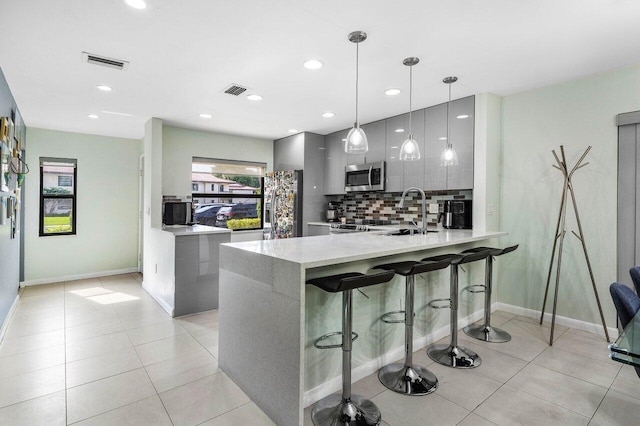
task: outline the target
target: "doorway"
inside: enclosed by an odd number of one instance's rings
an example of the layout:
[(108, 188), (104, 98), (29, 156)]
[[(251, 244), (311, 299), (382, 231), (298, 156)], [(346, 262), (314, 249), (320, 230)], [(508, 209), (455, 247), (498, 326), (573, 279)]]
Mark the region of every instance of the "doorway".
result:
[(618, 194), (617, 217), (617, 281), (632, 286), (629, 271), (632, 266), (640, 265), (640, 134), (640, 111), (617, 115), (618, 133)]

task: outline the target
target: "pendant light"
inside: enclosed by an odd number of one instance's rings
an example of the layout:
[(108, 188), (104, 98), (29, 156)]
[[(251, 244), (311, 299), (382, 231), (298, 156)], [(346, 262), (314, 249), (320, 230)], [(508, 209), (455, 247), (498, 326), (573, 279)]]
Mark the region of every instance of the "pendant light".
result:
[(458, 157), (456, 152), (453, 148), (451, 140), (450, 127), (450, 115), (451, 93), (451, 85), (457, 81), (457, 77), (453, 76), (443, 78), (443, 82), (448, 85), (449, 89), (449, 100), (447, 104), (447, 140), (445, 149), (442, 152), (440, 156), (440, 166), (458, 166)]
[(356, 44), (356, 97), (355, 120), (354, 127), (349, 132), (346, 139), (345, 148), (345, 152), (353, 154), (364, 153), (368, 152), (368, 142), (366, 134), (360, 127), (358, 119), (358, 82), (359, 60), (359, 43), (365, 41), (367, 37), (366, 33), (361, 31), (355, 31), (350, 33), (348, 37), (349, 41)]
[(412, 67), (419, 63), (419, 58), (414, 57), (410, 57), (403, 60), (403, 65), (410, 67), (410, 80), (409, 103), (409, 131), (408, 136), (401, 146), (399, 156), (400, 161), (412, 161), (419, 160), (421, 156), (418, 144), (413, 136), (412, 129)]

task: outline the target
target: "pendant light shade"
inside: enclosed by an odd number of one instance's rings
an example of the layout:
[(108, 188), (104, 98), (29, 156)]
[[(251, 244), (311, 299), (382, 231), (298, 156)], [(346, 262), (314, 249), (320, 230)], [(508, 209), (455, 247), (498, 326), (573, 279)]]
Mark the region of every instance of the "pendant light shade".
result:
[(366, 153), (368, 150), (368, 142), (366, 134), (359, 125), (358, 116), (358, 84), (359, 62), (359, 43), (365, 41), (367, 37), (366, 33), (359, 31), (351, 32), (348, 37), (349, 41), (356, 44), (356, 101), (355, 120), (353, 128), (349, 132), (346, 139), (345, 148), (345, 153)]
[(447, 140), (446, 145), (440, 156), (440, 166), (446, 167), (451, 166), (458, 166), (458, 156), (456, 152), (453, 147), (451, 140), (450, 129), (450, 115), (451, 93), (451, 85), (457, 81), (457, 77), (451, 76), (443, 79), (443, 82), (448, 85), (449, 89), (449, 100), (447, 104)]
[(412, 67), (418, 63), (419, 63), (419, 58), (414, 57), (411, 57), (404, 59), (403, 64), (410, 68), (409, 114), (409, 131), (407, 139), (402, 144), (400, 149), (399, 158), (402, 161), (413, 161), (420, 160), (421, 156), (419, 146), (416, 140), (414, 139), (412, 131)]

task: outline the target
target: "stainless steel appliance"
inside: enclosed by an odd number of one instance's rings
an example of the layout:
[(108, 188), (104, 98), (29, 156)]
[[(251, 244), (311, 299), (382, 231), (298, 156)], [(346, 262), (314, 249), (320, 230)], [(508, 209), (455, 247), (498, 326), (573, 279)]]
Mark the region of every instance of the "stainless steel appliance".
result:
[(294, 171), (279, 171), (265, 174), (264, 183), (265, 219), (264, 226), (264, 239), (276, 239), (298, 237), (302, 237), (302, 170), (296, 170)]
[(340, 220), (341, 206), (341, 204), (337, 202), (328, 202), (328, 208), (326, 214), (326, 220), (329, 222), (336, 222)]
[(472, 200), (446, 200), (444, 203), (444, 207), (442, 219), (443, 227), (449, 229), (472, 229)]
[(330, 234), (344, 233), (367, 232), (370, 230), (369, 225), (355, 224), (332, 223), (330, 226)]
[(193, 223), (192, 210), (192, 203), (188, 202), (165, 202), (163, 205), (163, 225), (189, 225)]
[(366, 191), (383, 191), (385, 188), (385, 161), (377, 162), (346, 166), (345, 171), (345, 192)]

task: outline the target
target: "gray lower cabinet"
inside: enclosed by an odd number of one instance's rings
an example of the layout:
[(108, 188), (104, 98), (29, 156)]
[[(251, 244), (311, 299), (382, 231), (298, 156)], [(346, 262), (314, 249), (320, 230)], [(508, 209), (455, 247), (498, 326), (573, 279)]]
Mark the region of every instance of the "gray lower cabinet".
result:
[(230, 242), (230, 233), (216, 233), (212, 234), (188, 235), (175, 235), (175, 279), (174, 316), (181, 316), (205, 311), (218, 308), (219, 294), (219, 244)]
[(345, 194), (345, 189), (344, 179), (345, 171), (345, 167), (347, 163), (347, 155), (344, 150), (344, 143), (343, 139), (346, 138), (347, 131), (344, 130), (330, 134), (325, 137), (325, 151), (326, 155), (325, 160), (324, 191), (324, 195), (330, 195)]
[(330, 227), (327, 225), (318, 225), (308, 224), (308, 236), (316, 236), (329, 235), (330, 233)]

